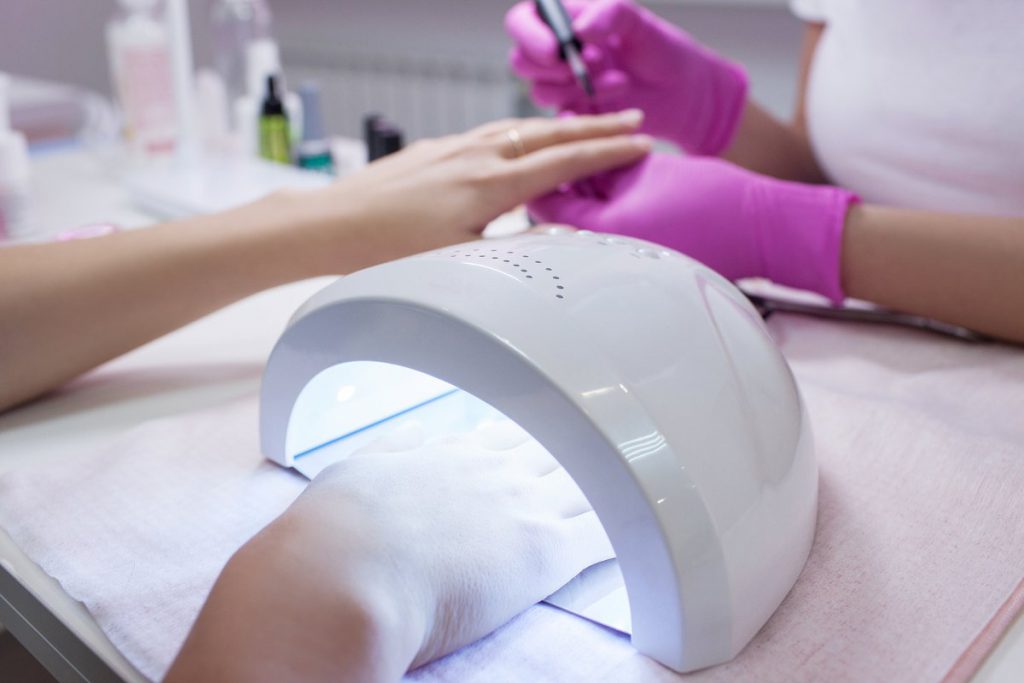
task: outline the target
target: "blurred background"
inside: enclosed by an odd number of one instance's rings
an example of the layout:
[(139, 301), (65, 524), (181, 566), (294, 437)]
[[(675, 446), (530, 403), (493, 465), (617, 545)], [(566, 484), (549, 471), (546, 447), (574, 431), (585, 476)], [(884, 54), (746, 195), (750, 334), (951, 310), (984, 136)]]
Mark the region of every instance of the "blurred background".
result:
[[(457, 131), (490, 119), (528, 111), (528, 105), (504, 65), (509, 42), (503, 31), (502, 17), (512, 2), (498, 0), (269, 0), (275, 34), (289, 87), (313, 79), (321, 87), (325, 125), (335, 135), (359, 136), (363, 113), (377, 110), (402, 124), (408, 139)], [(118, 8), (114, 0), (8, 0), (7, 19), (0, 24), (0, 71), (73, 84), (110, 96), (111, 80), (103, 29)], [(744, 63), (750, 69), (755, 95), (776, 113), (790, 115), (802, 26), (788, 11), (785, 0), (662, 0), (644, 3), (720, 51)], [(190, 0), (195, 64), (200, 67), (212, 63), (210, 16), (213, 0)]]

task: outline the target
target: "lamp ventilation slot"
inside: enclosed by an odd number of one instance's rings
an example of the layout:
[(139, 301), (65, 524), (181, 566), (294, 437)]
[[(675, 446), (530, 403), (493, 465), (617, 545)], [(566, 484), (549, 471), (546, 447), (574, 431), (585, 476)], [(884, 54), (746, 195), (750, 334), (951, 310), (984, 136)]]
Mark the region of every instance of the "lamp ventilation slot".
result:
[(463, 247), (454, 249), (445, 253), (449, 258), (460, 259), (470, 263), (478, 263), (502, 270), (528, 281), (536, 287), (547, 290), (556, 300), (565, 300), (567, 293), (566, 287), (557, 271), (542, 259), (532, 256), (527, 251), (511, 250), (482, 246), (480, 247)]

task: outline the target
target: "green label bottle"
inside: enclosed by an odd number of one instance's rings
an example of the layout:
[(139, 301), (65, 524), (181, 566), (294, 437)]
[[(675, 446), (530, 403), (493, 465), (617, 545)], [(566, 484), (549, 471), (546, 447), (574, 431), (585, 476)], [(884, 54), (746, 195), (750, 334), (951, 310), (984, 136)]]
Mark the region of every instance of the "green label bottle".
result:
[(289, 136), (290, 132), (287, 117), (280, 115), (261, 116), (259, 123), (260, 156), (270, 161), (287, 164), (291, 161)]
[(291, 162), (290, 128), (288, 119), (279, 93), (277, 76), (271, 74), (267, 79), (267, 91), (261, 107), (259, 123), (259, 151), (261, 157), (270, 161), (287, 164)]

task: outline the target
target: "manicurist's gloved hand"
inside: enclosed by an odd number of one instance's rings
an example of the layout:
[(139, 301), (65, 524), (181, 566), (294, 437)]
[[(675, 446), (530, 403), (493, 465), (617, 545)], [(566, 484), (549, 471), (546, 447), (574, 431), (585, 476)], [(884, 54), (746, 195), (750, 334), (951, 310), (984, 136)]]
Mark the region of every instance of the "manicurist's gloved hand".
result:
[(843, 231), (848, 208), (858, 197), (838, 187), (791, 182), (760, 175), (719, 159), (654, 154), (630, 168), (597, 176), (588, 183), (604, 196), (598, 199), (574, 186), (547, 195), (528, 204), (534, 219), (641, 238), (676, 249), (702, 262), (728, 278), (765, 277), (777, 283), (820, 293), (837, 303), (843, 301), (840, 267)]
[(574, 18), (573, 27), (584, 45), (583, 56), (594, 84), (595, 96), (592, 102), (574, 80), (568, 65), (560, 58), (558, 46), (550, 28), (540, 19), (531, 1), (520, 2), (508, 12), (505, 26), (515, 42), (510, 64), (519, 76), (532, 82), (532, 94), (538, 104), (575, 112), (612, 111), (636, 106), (646, 113), (642, 131), (674, 142), (692, 154), (715, 155), (727, 148), (737, 127), (746, 100), (747, 79), (743, 68), (722, 58), (673, 25), (629, 0), (568, 1), (565, 6)]

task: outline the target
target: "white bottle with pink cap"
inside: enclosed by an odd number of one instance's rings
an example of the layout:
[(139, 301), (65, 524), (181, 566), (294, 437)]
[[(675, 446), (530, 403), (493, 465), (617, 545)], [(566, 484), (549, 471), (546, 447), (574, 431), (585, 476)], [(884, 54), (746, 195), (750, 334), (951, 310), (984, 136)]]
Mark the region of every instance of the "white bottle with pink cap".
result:
[(143, 158), (167, 154), (174, 151), (177, 134), (170, 39), (165, 18), (165, 3), (161, 0), (120, 0), (120, 12), (107, 26), (106, 34), (113, 83), (124, 119), (125, 134), (133, 151)]

